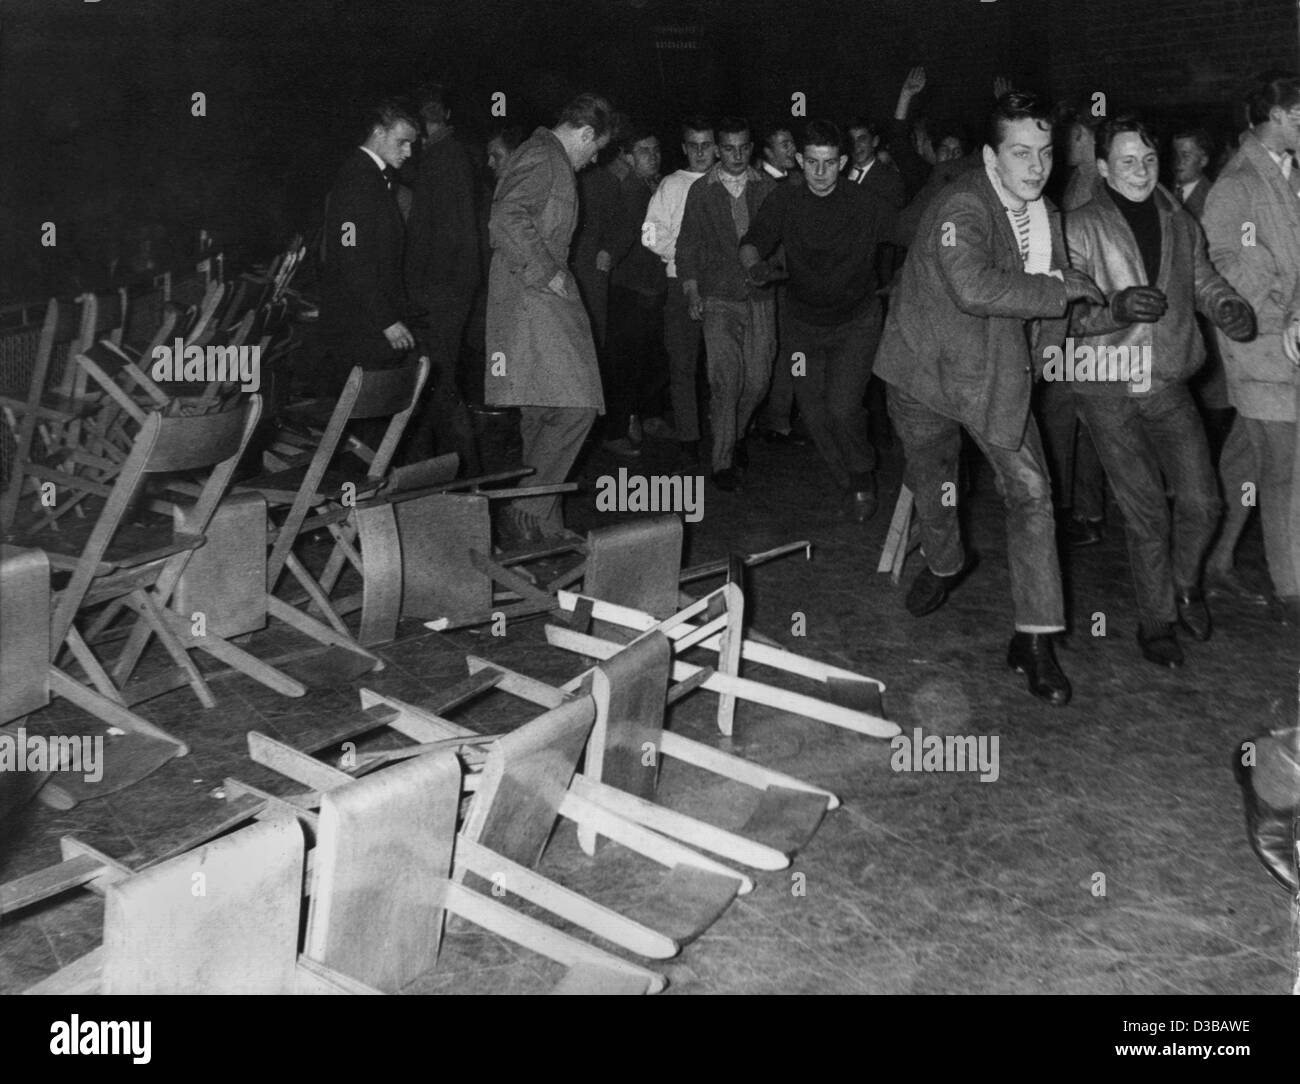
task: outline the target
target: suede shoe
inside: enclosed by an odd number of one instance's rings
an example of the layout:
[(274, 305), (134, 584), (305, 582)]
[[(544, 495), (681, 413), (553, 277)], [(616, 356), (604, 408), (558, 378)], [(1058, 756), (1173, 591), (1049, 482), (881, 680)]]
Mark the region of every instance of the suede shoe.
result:
[(1203, 642), (1210, 639), (1212, 632), (1212, 620), (1200, 588), (1176, 588), (1176, 601), (1179, 623), (1195, 640)]
[(1064, 706), (1069, 703), (1072, 695), (1071, 685), (1056, 661), (1052, 641), (1053, 634), (1015, 632), (1008, 648), (1007, 663), (1010, 668), (1027, 676), (1028, 689), (1035, 696), (1054, 706)]
[(1173, 623), (1153, 626), (1139, 626), (1137, 640), (1145, 659), (1157, 665), (1171, 669), (1177, 669), (1184, 664), (1184, 655), (1176, 638)]

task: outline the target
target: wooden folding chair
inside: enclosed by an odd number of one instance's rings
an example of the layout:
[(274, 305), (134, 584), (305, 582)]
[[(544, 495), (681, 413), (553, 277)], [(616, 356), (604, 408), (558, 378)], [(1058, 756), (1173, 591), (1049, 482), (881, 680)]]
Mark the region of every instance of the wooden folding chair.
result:
[[(496, 686), (529, 699), (550, 698), (548, 712), (486, 746), (481, 776), (467, 776), (467, 787), (476, 790), (461, 838), (474, 846), (457, 851), (459, 871), (509, 886), (509, 891), (636, 953), (652, 958), (669, 958), (711, 926), (737, 896), (752, 891), (753, 881), (733, 869), (597, 804), (589, 795), (605, 788), (574, 773), (596, 713), (590, 696), (568, 697), (545, 685), (504, 670), (479, 684), (477, 692)], [(535, 872), (559, 819), (572, 820), (582, 832), (604, 835), (666, 869), (655, 887), (631, 906), (614, 912), (597, 901), (586, 901), (550, 882), (539, 881)], [(424, 743), (482, 739), (480, 735), (414, 705), (362, 689), (361, 705), (396, 710), (400, 717), (389, 725)]]
[(193, 852), (106, 885), (103, 945), (25, 991), (29, 994), (121, 994), (136, 995), (342, 993), (376, 993), (380, 992), (298, 953), (305, 857), (304, 831), (294, 818), (282, 817), (248, 826)]
[[(594, 620), (606, 621), (641, 634), (657, 628), (671, 639), (675, 655), (672, 673), (675, 681), (696, 680), (699, 687), (719, 695), (717, 721), (723, 735), (732, 734), (737, 700), (750, 701), (874, 737), (889, 738), (901, 733), (898, 725), (882, 717), (881, 698), (885, 688), (883, 682), (785, 650), (744, 635), (742, 593), (736, 581), (729, 583), (661, 622), (652, 615), (565, 591), (559, 593), (560, 608), (575, 614), (580, 627)], [(626, 644), (594, 636), (575, 627), (546, 626), (547, 643), (599, 660), (610, 659)], [(823, 699), (740, 676), (741, 659), (800, 676), (819, 684)], [(720, 655), (716, 668), (704, 668), (677, 658), (691, 645)], [(739, 579), (738, 570), (733, 569), (732, 579)], [(690, 623), (703, 617), (702, 626)]]
[(877, 573), (889, 573), (891, 581), (896, 586), (899, 582), (908, 556), (920, 546), (919, 527), (913, 515), (914, 499), (912, 491), (904, 484), (900, 490), (877, 567)]

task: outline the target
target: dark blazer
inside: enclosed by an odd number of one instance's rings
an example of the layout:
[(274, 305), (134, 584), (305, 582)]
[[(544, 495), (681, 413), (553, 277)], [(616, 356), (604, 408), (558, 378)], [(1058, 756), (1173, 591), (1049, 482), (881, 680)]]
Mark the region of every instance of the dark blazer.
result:
[[(702, 297), (734, 301), (773, 299), (772, 290), (751, 286), (739, 259), (739, 240), (731, 210), (732, 199), (720, 178), (720, 166), (716, 165), (688, 191), (675, 251), (678, 278), (682, 283), (695, 279)], [(760, 208), (777, 183), (765, 173), (751, 167), (744, 192), (750, 223), (754, 221)]]
[[(1042, 370), (1046, 346), (1060, 346), (1064, 336), (1067, 305), (1065, 284), (1054, 276), (1026, 273), (1011, 223), (984, 169), (965, 171), (938, 193), (923, 215), (892, 298), (883, 337), (874, 366), (875, 374), (936, 412), (953, 419), (996, 446), (1015, 449), (1022, 443), (1029, 411), (1033, 372)], [(1067, 266), (1059, 213), (1049, 202), (1053, 271)]]
[[(877, 159), (865, 176), (851, 182), (856, 184), (863, 190), (871, 193), (886, 202), (896, 211), (901, 211), (906, 202), (905, 185), (898, 168)], [(855, 167), (850, 163), (845, 178), (851, 177)]]
[(1187, 199), (1182, 205), (1199, 222), (1202, 216), (1207, 195), (1212, 185), (1211, 180), (1206, 176), (1202, 176)]
[(427, 298), (440, 299), (471, 296), (479, 286), (481, 275), (477, 215), (475, 174), (467, 152), (452, 134), (436, 142), (425, 145), (420, 154), (407, 230), (406, 253), (406, 281), (412, 300), (427, 303)]
[(323, 246), (324, 265), (321, 292), (321, 345), (343, 372), (357, 364), (375, 368), (401, 360), (382, 332), (408, 316), (403, 273), (404, 225), (394, 196), (378, 166), (363, 149), (357, 148), (342, 165), (327, 201)]

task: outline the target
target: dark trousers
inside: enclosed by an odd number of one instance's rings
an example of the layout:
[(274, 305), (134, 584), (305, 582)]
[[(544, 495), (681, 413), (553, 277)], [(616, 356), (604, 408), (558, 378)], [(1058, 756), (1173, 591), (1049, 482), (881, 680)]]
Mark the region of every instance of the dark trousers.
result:
[(776, 365), (792, 372), (801, 364), (804, 369), (803, 375), (793, 375), (794, 392), (804, 422), (834, 481), (843, 490), (865, 489), (876, 466), (876, 452), (868, 437), (868, 416), (863, 402), (881, 332), (881, 310), (878, 300), (861, 316), (840, 324), (825, 326), (808, 324), (786, 315)]
[[(967, 430), (994, 469), (997, 488), (1006, 509), (1007, 556), (1017, 632), (1048, 633), (1064, 630), (1064, 606), (1050, 484), (1037, 424), (1031, 415), (1020, 448), (1008, 449), (991, 445), (978, 434)], [(957, 512), (958, 476), (962, 427), (960, 422), (944, 417), (891, 385), (888, 389), (888, 408), (896, 431), (903, 444), (906, 461), (904, 481), (913, 494), (925, 558), (932, 573), (949, 576), (963, 569), (966, 560)]]
[[(1176, 621), (1175, 589), (1199, 586), (1202, 563), (1223, 510), (1202, 422), (1186, 384), (1177, 384), (1142, 396), (1076, 395), (1080, 412), (1093, 434), (1101, 460), (1123, 514), (1131, 567), (1141, 619), (1148, 627)], [(1167, 491), (1173, 494), (1172, 518)]]
[(663, 344), (663, 314), (665, 297), (663, 293), (649, 295), (615, 286), (610, 289), (607, 345), (603, 361), (602, 380), (606, 407), (605, 430), (606, 439), (616, 439), (627, 435), (631, 415), (646, 417), (662, 412), (662, 402), (669, 383)]
[(470, 417), (457, 385), (457, 368), (463, 335), (474, 301), (473, 293), (457, 297), (420, 297), (416, 300), (428, 310), (428, 327), (420, 332), (420, 339), (430, 358), (430, 373), (406, 441), (405, 458), (409, 463), (441, 454), (455, 452), (459, 455), (464, 473), (470, 476), (481, 473), (480, 464)]
[(1081, 519), (1098, 521), (1104, 518), (1104, 494), (1105, 476), (1090, 431), (1080, 421), (1074, 393), (1065, 381), (1042, 381), (1037, 388), (1037, 411), (1052, 478), (1054, 497), (1059, 508), (1071, 510), (1074, 516)]
[(594, 341), (598, 351), (603, 351), (606, 342), (609, 299), (609, 272), (599, 270), (592, 264), (575, 264), (571, 268), (590, 321)]
[[(765, 404), (759, 414), (758, 427), (768, 431), (788, 434), (791, 430), (791, 416), (794, 400), (794, 384), (790, 363), (780, 363), (785, 351), (781, 348), (778, 354)], [(775, 289), (778, 343), (784, 344), (788, 308), (785, 302), (785, 286), (777, 285)]]
[(671, 402), (678, 439), (684, 442), (691, 442), (700, 440), (699, 413), (696, 386), (698, 359), (703, 336), (703, 322), (690, 319), (688, 304), (678, 278), (669, 278), (664, 313), (664, 341), (668, 358)]

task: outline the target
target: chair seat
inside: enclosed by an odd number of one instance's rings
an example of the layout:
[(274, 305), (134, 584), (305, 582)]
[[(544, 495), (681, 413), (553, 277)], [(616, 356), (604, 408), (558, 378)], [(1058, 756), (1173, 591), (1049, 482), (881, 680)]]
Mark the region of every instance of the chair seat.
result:
[[(271, 504), (292, 504), (306, 476), (310, 463), (278, 471), (259, 474), (238, 483), (236, 491), (257, 491)], [(337, 499), (344, 485), (350, 483), (355, 487), (357, 500), (374, 495), (380, 487), (380, 482), (368, 477), (360, 464), (356, 470), (344, 469), (329, 469), (322, 477), (312, 500), (313, 505)]]
[[(169, 529), (154, 526), (126, 524), (120, 527), (96, 567), (96, 575), (105, 575), (119, 568), (132, 568), (201, 545), (206, 539), (201, 535), (175, 534)], [(45, 549), (54, 571), (72, 571), (96, 524), (90, 517), (79, 519), (69, 516), (60, 521), (58, 530), (50, 529), (35, 531), (28, 535), (17, 534), (12, 543)]]

